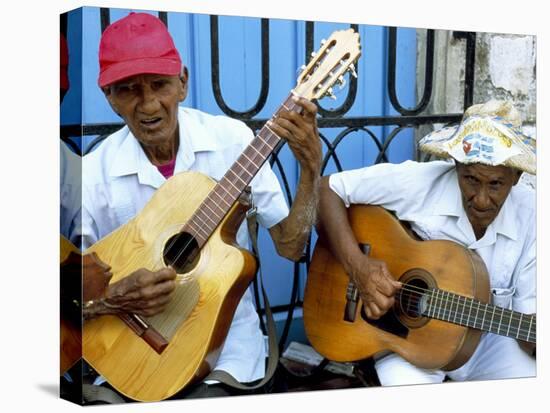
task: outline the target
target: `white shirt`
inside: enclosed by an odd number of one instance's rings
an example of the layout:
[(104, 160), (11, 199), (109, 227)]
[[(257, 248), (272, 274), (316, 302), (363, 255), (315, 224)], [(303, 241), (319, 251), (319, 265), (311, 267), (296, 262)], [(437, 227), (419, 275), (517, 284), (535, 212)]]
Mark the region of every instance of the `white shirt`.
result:
[(489, 275), (494, 304), (525, 313), (536, 313), (536, 194), (532, 189), (522, 185), (514, 185), (495, 220), (490, 224), (482, 238), (477, 240), (464, 210), (456, 172), (453, 163), (442, 161), (423, 163), (407, 161), (400, 164), (382, 164), (331, 175), (329, 182), (330, 187), (347, 204), (366, 204), (379, 205), (394, 212), (400, 220), (409, 221), (413, 230), (424, 240), (439, 239), (452, 240), (478, 253), (486, 265)]
[(69, 239), (70, 233), (75, 229), (70, 227), (75, 221), (75, 217), (81, 207), (81, 157), (73, 152), (61, 139), (60, 142), (60, 234)]
[[(83, 158), (82, 233), (73, 232), (71, 239), (76, 243), (82, 234), (82, 249), (86, 248), (127, 222), (142, 209), (154, 193), (166, 180), (154, 165), (150, 163), (138, 142), (126, 126), (107, 138), (98, 149)], [(174, 173), (190, 170), (200, 172), (217, 180), (221, 178), (253, 138), (252, 132), (244, 123), (222, 116), (214, 116), (189, 108), (180, 108), (178, 114), (180, 143), (177, 155)], [(251, 292), (247, 289), (237, 308), (222, 351), (215, 368), (226, 371), (242, 382), (248, 382), (262, 378), (265, 373), (265, 346)], [(266, 162), (251, 183), (253, 202), (257, 209), (258, 223), (268, 229), (288, 216), (288, 207), (276, 177)], [(237, 242), (247, 248), (249, 237), (244, 223), (237, 233)]]

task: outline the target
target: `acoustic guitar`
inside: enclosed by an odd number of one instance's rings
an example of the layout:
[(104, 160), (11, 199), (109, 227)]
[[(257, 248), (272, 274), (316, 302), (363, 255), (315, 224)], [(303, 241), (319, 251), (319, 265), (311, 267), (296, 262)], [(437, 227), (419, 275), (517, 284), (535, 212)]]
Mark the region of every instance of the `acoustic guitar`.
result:
[[(164, 313), (148, 318), (128, 314), (123, 317), (103, 316), (85, 322), (83, 332), (83, 358), (118, 391), (135, 400), (154, 401), (170, 397), (186, 386), (205, 377), (214, 367), (221, 350), (238, 302), (255, 274), (256, 262), (252, 255), (236, 246), (235, 235), (248, 207), (238, 201), (241, 194), (281, 140), (265, 125), (218, 183), (209, 177), (195, 172), (178, 173), (164, 183), (137, 216), (87, 249), (84, 254), (95, 253), (100, 260), (109, 265), (113, 283), (142, 267), (154, 270), (169, 265), (175, 268), (178, 274), (176, 292)], [(318, 99), (330, 93), (334, 83), (343, 81), (343, 77), (360, 55), (359, 35), (350, 29), (333, 33), (301, 73), (296, 86), (279, 110), (284, 109), (298, 111), (299, 107), (293, 103), (292, 96)]]
[(317, 351), (330, 360), (346, 362), (361, 360), (384, 351), (393, 351), (420, 368), (451, 370), (458, 368), (471, 357), (484, 331), (506, 336), (532, 343), (536, 343), (536, 315), (528, 315), (489, 304), (490, 292), (487, 270), (481, 258), (474, 252), (452, 241), (442, 240), (419, 241), (389, 212), (378, 206), (352, 205), (348, 210), (348, 218), (357, 240), (369, 256), (386, 262), (389, 270), (403, 285), (396, 295), (394, 307), (378, 320), (367, 319), (357, 290), (340, 264), (330, 251), (325, 240), (321, 236), (315, 247), (307, 279), (304, 302), (304, 321), (307, 337)]

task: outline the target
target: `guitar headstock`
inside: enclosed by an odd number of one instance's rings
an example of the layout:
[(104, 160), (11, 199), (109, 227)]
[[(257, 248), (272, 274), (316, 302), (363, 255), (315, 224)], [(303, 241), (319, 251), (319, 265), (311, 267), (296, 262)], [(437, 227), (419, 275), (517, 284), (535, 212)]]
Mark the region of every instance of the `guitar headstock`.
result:
[(329, 39), (324, 42), (318, 52), (314, 54), (313, 58), (303, 70), (298, 78), (294, 93), (309, 100), (318, 99), (328, 95), (332, 95), (332, 86), (337, 82), (343, 84), (344, 80), (343, 75), (349, 70), (356, 77), (354, 64), (361, 54), (361, 49), (359, 35), (352, 29), (347, 29), (333, 32)]

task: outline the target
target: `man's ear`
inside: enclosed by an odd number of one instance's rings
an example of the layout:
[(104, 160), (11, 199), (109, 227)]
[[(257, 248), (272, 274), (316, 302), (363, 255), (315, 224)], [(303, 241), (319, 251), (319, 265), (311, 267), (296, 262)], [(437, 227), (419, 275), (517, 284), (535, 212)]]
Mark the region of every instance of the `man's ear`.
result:
[(517, 170), (515, 170), (515, 175), (513, 183), (513, 185), (516, 185), (521, 177), (523, 173), (523, 171)]
[(184, 64), (182, 71), (182, 72), (179, 78), (182, 87), (181, 89), (179, 98), (179, 102), (183, 102), (186, 98), (188, 93), (188, 84), (189, 76), (187, 67)]
[(118, 116), (122, 118), (122, 117), (117, 109), (116, 104), (113, 99), (110, 86), (104, 86), (102, 89), (102, 90), (112, 109)]

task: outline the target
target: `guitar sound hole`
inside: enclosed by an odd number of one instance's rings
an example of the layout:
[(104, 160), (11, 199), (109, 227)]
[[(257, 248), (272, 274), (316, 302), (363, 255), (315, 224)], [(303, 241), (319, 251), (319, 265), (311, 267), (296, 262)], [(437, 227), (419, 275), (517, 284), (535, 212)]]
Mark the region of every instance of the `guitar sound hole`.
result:
[(425, 294), (430, 286), (423, 280), (418, 278), (414, 278), (407, 281), (398, 293), (397, 300), (400, 312), (410, 318), (421, 318), (425, 305)]
[(200, 250), (197, 242), (193, 236), (186, 232), (182, 232), (174, 235), (166, 242), (163, 253), (164, 262), (168, 266), (172, 266), (177, 273), (181, 274), (189, 272), (197, 265), (200, 255)]

